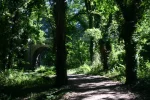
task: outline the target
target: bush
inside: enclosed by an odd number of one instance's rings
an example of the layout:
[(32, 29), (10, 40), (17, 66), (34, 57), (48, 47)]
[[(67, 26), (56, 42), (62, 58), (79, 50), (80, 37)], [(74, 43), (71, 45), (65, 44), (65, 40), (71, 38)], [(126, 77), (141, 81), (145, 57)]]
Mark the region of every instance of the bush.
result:
[(76, 74), (86, 74), (90, 72), (91, 71), (91, 67), (86, 64), (83, 65), (78, 68), (77, 69)]
[(26, 73), (22, 70), (18, 70), (11, 69), (7, 70), (5, 72), (1, 72), (0, 77), (0, 81), (1, 85), (6, 86), (12, 86), (21, 85), (25, 85), (25, 83), (29, 82), (30, 80), (30, 82), (35, 80), (37, 79), (32, 77), (34, 76), (32, 75), (27, 72)]
[(148, 61), (141, 61), (141, 63), (139, 67), (138, 68), (138, 72), (137, 70), (138, 77), (142, 79), (143, 78), (149, 78), (150, 76), (150, 72), (149, 74), (150, 70), (150, 62)]
[(45, 76), (49, 77), (49, 75), (55, 75), (54, 67), (49, 68), (42, 66), (41, 67), (36, 69), (35, 72), (26, 72), (23, 70), (10, 69), (0, 73), (0, 85), (3, 86), (36, 86), (40, 84), (44, 84), (42, 83), (46, 82), (43, 78), (43, 76)]
[(55, 75), (55, 67), (53, 66), (50, 67), (46, 66), (41, 66), (35, 69), (36, 74), (37, 73), (41, 73), (45, 75)]
[(89, 56), (89, 47), (88, 43), (85, 42), (81, 40), (77, 40), (79, 41), (73, 41), (69, 42), (66, 44), (67, 48), (67, 60), (66, 61), (68, 70), (69, 69), (76, 68), (83, 65), (84, 63), (88, 62)]

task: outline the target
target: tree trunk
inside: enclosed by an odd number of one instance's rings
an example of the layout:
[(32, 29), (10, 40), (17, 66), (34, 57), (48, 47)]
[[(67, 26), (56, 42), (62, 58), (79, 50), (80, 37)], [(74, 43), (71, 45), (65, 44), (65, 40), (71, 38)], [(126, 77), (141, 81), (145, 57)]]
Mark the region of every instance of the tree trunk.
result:
[(134, 0), (129, 4), (126, 3), (126, 4), (120, 0), (116, 0), (116, 2), (118, 5), (122, 13), (124, 18), (124, 22), (122, 28), (121, 36), (120, 37), (124, 39), (125, 45), (125, 49), (126, 55), (125, 53), (126, 61), (126, 84), (134, 84), (137, 80), (137, 66), (136, 49), (136, 43), (133, 38), (134, 33), (136, 29), (136, 27), (135, 27), (137, 23), (140, 19), (142, 19), (144, 11), (145, 11), (141, 5), (143, 1), (141, 0)]
[(7, 53), (8, 53), (7, 49), (8, 51), (7, 46), (6, 44), (2, 46), (3, 48), (2, 49), (2, 53), (3, 51), (1, 58), (1, 63), (2, 63), (0, 67), (0, 68), (3, 72), (6, 68), (7, 63), (8, 59), (7, 61)]
[(1, 69), (3, 72), (6, 68), (7, 59), (6, 58), (6, 52), (5, 54), (6, 50), (2, 55), (2, 59), (3, 57), (2, 62)]
[(93, 37), (91, 37), (90, 40), (90, 45), (89, 49), (90, 53), (90, 60), (92, 64), (93, 61), (93, 54), (94, 56), (93, 47)]
[[(89, 28), (93, 28), (93, 21), (94, 23), (93, 18), (93, 14), (90, 12), (94, 10), (95, 9), (92, 9), (91, 1), (87, 0), (85, 0), (86, 11), (87, 11), (89, 22)], [(90, 45), (89, 49), (90, 55), (90, 60), (92, 64), (93, 61), (93, 54), (94, 56), (93, 47), (93, 37), (91, 37), (90, 40)]]
[(65, 14), (66, 8), (66, 4), (65, 0), (56, 0), (56, 5), (54, 9), (55, 14), (54, 17), (55, 15), (56, 29), (56, 86), (59, 87), (60, 87), (67, 84), (68, 82), (67, 76), (66, 61), (66, 53), (65, 40), (66, 34), (65, 36), (66, 23)]
[(106, 71), (107, 71), (109, 67), (108, 64), (108, 55), (110, 55), (106, 52), (109, 50), (107, 50), (105, 42), (104, 43), (102, 39), (100, 40), (99, 41), (100, 49), (101, 57), (101, 61), (103, 65), (103, 70)]
[[(90, 39), (90, 45), (89, 50), (90, 54), (90, 58), (91, 64), (93, 61), (93, 57), (94, 53), (93, 48), (93, 40), (94, 40), (92, 36)], [(93, 28), (93, 18), (92, 14), (89, 14), (89, 28)]]
[(125, 53), (126, 67), (126, 84), (131, 84), (136, 82), (137, 78), (137, 65), (136, 50), (136, 44), (133, 39), (132, 36), (133, 35), (135, 30), (137, 29), (134, 27), (136, 24), (132, 22), (133, 23), (129, 22), (125, 22), (123, 30), (124, 32), (123, 34), (123, 38), (125, 42), (125, 49), (126, 55)]
[(136, 51), (136, 43), (129, 41), (125, 41), (125, 45), (126, 57), (126, 84), (131, 84), (136, 82), (137, 78), (137, 66)]
[(13, 68), (12, 67), (12, 57), (13, 59), (12, 55), (13, 56), (10, 52), (9, 54), (8, 60), (7, 69)]
[(104, 47), (104, 54), (103, 58), (104, 56), (103, 61), (103, 70), (107, 71), (109, 67), (108, 64), (108, 55), (106, 47), (104, 45), (103, 49)]
[(108, 61), (109, 55), (111, 51), (111, 45), (109, 37), (108, 29), (111, 25), (112, 21), (112, 14), (110, 14), (109, 17), (107, 25), (106, 24), (105, 29), (103, 33), (104, 33), (102, 39), (99, 40), (100, 50), (101, 56), (101, 60), (103, 64), (103, 70), (106, 71), (110, 68), (109, 67)]
[(136, 44), (132, 37), (136, 29), (135, 24), (136, 26), (136, 22), (132, 22), (132, 20), (130, 21), (126, 21), (124, 24), (122, 32), (124, 41), (125, 43), (125, 51), (126, 55), (125, 53), (126, 70), (126, 84), (134, 84), (136, 82), (137, 78), (137, 65), (136, 50)]

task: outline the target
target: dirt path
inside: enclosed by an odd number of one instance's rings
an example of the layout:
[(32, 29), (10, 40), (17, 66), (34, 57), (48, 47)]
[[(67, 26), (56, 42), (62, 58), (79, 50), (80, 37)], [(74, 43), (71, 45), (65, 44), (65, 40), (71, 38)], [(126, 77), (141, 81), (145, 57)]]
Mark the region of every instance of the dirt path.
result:
[(107, 78), (100, 76), (96, 76), (80, 75), (70, 75), (68, 76), (69, 80), (69, 84), (71, 85), (71, 92), (66, 93), (62, 98), (61, 100), (137, 100), (134, 98), (136, 98), (135, 94), (134, 94), (130, 92), (126, 89), (125, 90), (124, 85), (119, 82), (117, 82), (110, 80)]

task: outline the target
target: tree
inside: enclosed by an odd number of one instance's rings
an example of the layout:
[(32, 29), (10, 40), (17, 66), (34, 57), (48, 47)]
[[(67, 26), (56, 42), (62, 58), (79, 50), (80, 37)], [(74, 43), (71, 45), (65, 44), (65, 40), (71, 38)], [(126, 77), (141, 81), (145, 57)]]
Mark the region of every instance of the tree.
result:
[(126, 84), (131, 84), (136, 82), (137, 80), (137, 65), (136, 50), (136, 46), (137, 44), (133, 37), (134, 34), (136, 29), (136, 25), (142, 18), (142, 16), (144, 12), (144, 7), (142, 7), (146, 5), (142, 5), (143, 3), (143, 1), (141, 0), (124, 0), (126, 1), (120, 0), (116, 0), (116, 2), (118, 5), (120, 9), (120, 10), (122, 13), (124, 20), (123, 24), (122, 22), (121, 38), (123, 38), (125, 47), (125, 52), (126, 52), (125, 56), (126, 64)]
[(118, 9), (115, 9), (116, 5), (115, 5), (114, 1), (103, 0), (103, 1), (98, 0), (94, 0), (95, 2), (94, 1), (94, 6), (95, 6), (93, 11), (92, 12), (94, 19), (94, 26), (95, 28), (99, 28), (101, 32), (102, 38), (99, 39), (99, 44), (98, 42), (99, 46), (100, 56), (102, 58), (100, 58), (103, 65), (103, 70), (107, 71), (109, 68), (108, 59), (109, 61), (109, 55), (111, 51), (111, 46), (112, 40), (111, 42), (110, 36), (112, 32), (112, 26), (115, 26), (113, 25), (112, 24), (112, 23), (114, 19), (113, 20), (113, 15), (116, 11)]
[(66, 85), (67, 83), (67, 77), (66, 62), (66, 53), (65, 40), (66, 36), (65, 32), (66, 26), (66, 18), (65, 20), (66, 16), (65, 17), (66, 9), (66, 1), (64, 0), (57, 0), (55, 1), (56, 5), (54, 5), (54, 14), (56, 26), (56, 86), (61, 87), (59, 86)]
[[(38, 41), (42, 40), (41, 35), (42, 31), (40, 28), (40, 20), (43, 15), (43, 10), (45, 6), (45, 2), (42, 0), (35, 1), (35, 0), (32, 1), (28, 0), (24, 1), (24, 0), (15, 1), (5, 0), (0, 0), (0, 42), (2, 43), (0, 46), (0, 67), (3, 69), (7, 68), (11, 68), (14, 66), (19, 65), (17, 66), (21, 65), (21, 63), (25, 62), (24, 57), (25, 56), (24, 54), (28, 47), (28, 40), (29, 38), (33, 40)], [(36, 22), (36, 26), (35, 24)]]
[[(0, 40), (2, 44), (0, 46), (0, 53), (1, 51), (0, 58), (1, 68), (3, 69), (12, 67), (12, 66), (14, 63), (15, 58), (19, 55), (24, 48), (24, 46), (27, 42), (25, 41), (23, 40), (28, 38), (25, 37), (21, 38), (24, 33), (25, 29), (23, 28), (27, 27), (28, 23), (28, 20), (26, 16), (28, 16), (26, 6), (25, 8), (25, 4), (26, 2), (19, 0), (21, 1), (1, 1), (0, 5), (2, 8), (0, 10), (1, 13), (0, 14), (1, 15), (0, 20), (1, 18), (0, 23), (1, 28), (0, 31)], [(23, 43), (22, 43), (23, 41), (25, 42)]]
[(105, 26), (102, 39), (99, 40), (100, 50), (101, 56), (101, 60), (103, 64), (103, 70), (107, 71), (109, 69), (108, 60), (109, 54), (111, 51), (111, 45), (109, 35), (107, 31), (110, 26), (111, 26), (112, 20), (112, 14), (110, 14), (109, 17), (107, 25)]
[[(94, 27), (94, 23), (92, 11), (94, 10), (94, 4), (93, 6), (94, 1), (86, 0), (85, 1), (85, 6), (87, 11), (89, 23), (89, 28), (93, 28)], [(93, 42), (94, 38), (92, 37), (90, 37), (90, 46), (89, 50), (90, 54), (90, 61), (93, 62), (93, 53), (94, 55), (93, 48)]]

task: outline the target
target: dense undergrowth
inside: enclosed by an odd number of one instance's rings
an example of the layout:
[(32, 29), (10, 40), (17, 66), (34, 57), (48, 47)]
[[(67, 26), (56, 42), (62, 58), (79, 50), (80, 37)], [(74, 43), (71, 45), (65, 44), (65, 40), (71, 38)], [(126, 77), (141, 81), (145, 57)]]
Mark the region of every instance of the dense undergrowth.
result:
[[(23, 99), (28, 100), (53, 100), (57, 99), (62, 96), (64, 92), (57, 93), (58, 91), (63, 90), (63, 87), (59, 89), (58, 88), (54, 88), (55, 76), (54, 78), (55, 72), (54, 67), (49, 67), (41, 66), (32, 71), (28, 70), (22, 70), (12, 69), (6, 70), (0, 74), (0, 100), (19, 100)], [(57, 95), (54, 94), (58, 93), (57, 94)]]
[(121, 68), (115, 68), (107, 71), (103, 71), (102, 68), (102, 66), (98, 65), (100, 66), (89, 66), (86, 64), (83, 65), (78, 68), (68, 70), (68, 73), (71, 74), (82, 74), (95, 75), (99, 75), (103, 76), (108, 77), (114, 80), (123, 82), (124, 84), (125, 80), (125, 68), (123, 67), (124, 68), (119, 67)]
[[(58, 88), (54, 88), (55, 76), (55, 70), (54, 66), (52, 67), (40, 66), (33, 71), (29, 70), (24, 70), (12, 69), (6, 70), (1, 72), (0, 77), (0, 88), (1, 92), (0, 95), (0, 99), (7, 100), (19, 100), (21, 99), (34, 100), (38, 99), (43, 100), (55, 100), (61, 97), (66, 91), (66, 86), (65, 88), (63, 87), (59, 89)], [(82, 74), (95, 75), (99, 75), (103, 76), (108, 77), (113, 80), (123, 82), (121, 83), (125, 83), (125, 66), (120, 64), (113, 64), (117, 66), (111, 67), (108, 71), (104, 71), (103, 68), (102, 64), (99, 62), (95, 62), (99, 60), (95, 60), (92, 65), (86, 64), (81, 65), (80, 67), (74, 68), (68, 70), (68, 74)], [(138, 82), (131, 87), (133, 91), (139, 92), (137, 91), (139, 91), (144, 95), (148, 94), (148, 91), (150, 91), (148, 88), (150, 85), (150, 76), (149, 72), (150, 68), (150, 63), (148, 62), (144, 63), (138, 67)], [(95, 59), (97, 59), (96, 56)]]
[[(103, 75), (112, 79), (123, 82), (124, 84), (125, 80), (125, 66), (120, 64), (120, 65), (110, 69), (111, 70), (105, 71), (102, 69), (102, 65), (98, 64), (100, 65), (94, 66), (90, 66), (86, 64), (83, 65), (77, 68), (75, 68), (68, 70), (68, 73), (71, 74), (83, 74), (98, 75)], [(142, 80), (144, 81), (145, 79), (148, 83), (149, 81), (150, 75), (149, 70), (150, 72), (150, 63), (148, 62), (146, 63), (144, 64), (146, 65), (139, 66), (138, 69), (138, 73), (137, 73), (139, 81)]]

